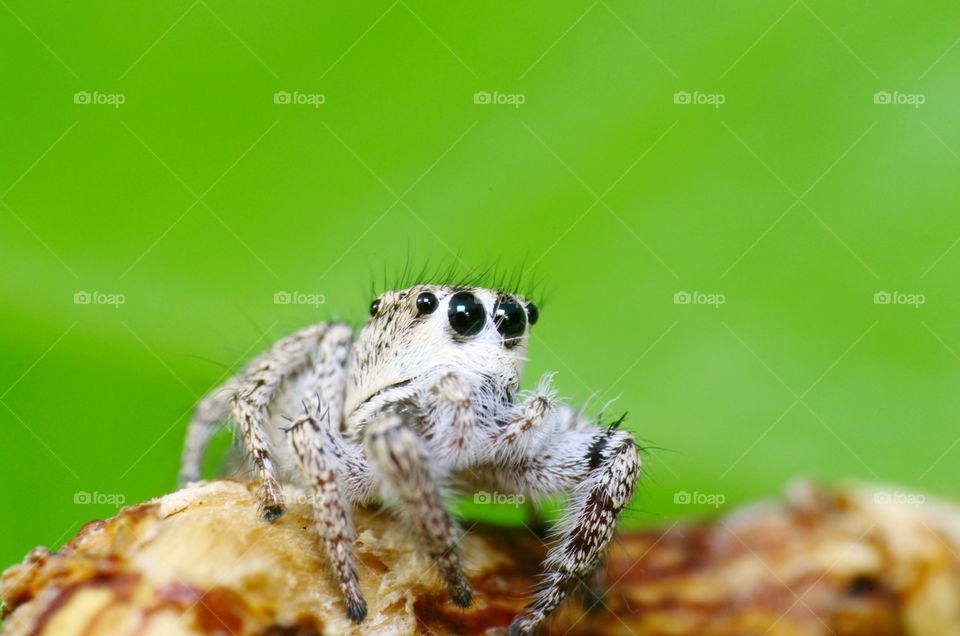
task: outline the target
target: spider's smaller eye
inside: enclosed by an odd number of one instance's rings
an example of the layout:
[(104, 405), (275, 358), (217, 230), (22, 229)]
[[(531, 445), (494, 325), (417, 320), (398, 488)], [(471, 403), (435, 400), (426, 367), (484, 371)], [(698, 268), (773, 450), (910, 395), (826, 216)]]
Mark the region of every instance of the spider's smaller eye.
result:
[(494, 309), (494, 321), (499, 333), (507, 339), (515, 339), (523, 335), (526, 326), (527, 318), (524, 310), (518, 303), (511, 299), (507, 298), (503, 298), (498, 301)]
[(532, 326), (536, 324), (539, 318), (539, 308), (533, 303), (531, 302), (526, 305), (527, 317), (529, 324)]
[(416, 300), (416, 306), (420, 315), (426, 315), (431, 314), (438, 308), (438, 298), (432, 293), (428, 292), (424, 292), (419, 294)]
[(370, 315), (375, 317), (380, 307), (381, 303), (381, 299), (376, 299), (371, 303), (370, 308)]
[(481, 331), (485, 323), (485, 310), (482, 304), (471, 292), (459, 292), (451, 296), (448, 307), (448, 316), (449, 324), (456, 333), (462, 336), (474, 336)]

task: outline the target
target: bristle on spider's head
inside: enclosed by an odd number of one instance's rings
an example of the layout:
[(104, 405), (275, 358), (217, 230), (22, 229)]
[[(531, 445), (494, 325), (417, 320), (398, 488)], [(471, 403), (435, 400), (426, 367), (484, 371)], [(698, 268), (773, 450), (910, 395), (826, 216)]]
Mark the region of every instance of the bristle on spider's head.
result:
[(408, 257), (402, 268), (391, 273), (384, 269), (382, 275), (372, 277), (371, 297), (375, 298), (384, 292), (402, 290), (421, 284), (426, 284), (466, 289), (475, 288), (484, 288), (522, 297), (528, 300), (535, 300), (542, 309), (544, 302), (544, 286), (541, 280), (531, 271), (524, 267), (523, 262), (513, 266), (503, 266), (498, 263), (479, 268), (471, 268), (460, 259), (455, 262), (434, 264), (427, 260), (420, 264), (416, 264)]

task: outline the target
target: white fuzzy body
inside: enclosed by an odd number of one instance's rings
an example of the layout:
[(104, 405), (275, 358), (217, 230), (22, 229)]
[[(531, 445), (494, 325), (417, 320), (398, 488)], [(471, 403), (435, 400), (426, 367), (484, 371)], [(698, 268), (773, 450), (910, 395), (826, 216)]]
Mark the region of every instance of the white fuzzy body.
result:
[(395, 503), (434, 560), (456, 604), (470, 604), (472, 592), (459, 560), (459, 530), (443, 504), (447, 492), (469, 488), (539, 497), (563, 493), (570, 495), (569, 512), (556, 530), (558, 538), (544, 563), (544, 584), (526, 613), (511, 624), (512, 634), (533, 633), (575, 589), (587, 584), (600, 566), (620, 513), (632, 497), (641, 462), (631, 436), (616, 427), (604, 428), (557, 401), (546, 375), (534, 393), (518, 395), (535, 308), (522, 298), (488, 289), (423, 285), (384, 294), (376, 301), (372, 317), (355, 338), (348, 326), (334, 323), (310, 326), (282, 340), (248, 365), (245, 371), (200, 403), (188, 433), (181, 479), (197, 479), (206, 442), (232, 411), (262, 486), (264, 517), (272, 520), (284, 511), (278, 480), (292, 480), (312, 487), (318, 529), (352, 619), (362, 621), (366, 611), (359, 589), (351, 545), (355, 535), (349, 507), (378, 500)]

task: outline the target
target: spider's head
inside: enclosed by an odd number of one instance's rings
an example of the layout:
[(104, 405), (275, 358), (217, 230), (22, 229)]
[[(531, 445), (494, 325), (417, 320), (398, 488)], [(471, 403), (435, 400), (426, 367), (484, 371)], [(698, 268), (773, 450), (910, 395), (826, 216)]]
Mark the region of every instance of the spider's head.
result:
[(370, 319), (360, 332), (352, 351), (345, 412), (352, 414), (360, 408), (364, 413), (373, 412), (388, 403), (408, 399), (430, 387), (442, 373), (453, 371), (472, 384), (487, 384), (509, 391), (515, 390), (519, 383), (525, 361), (530, 329), (540, 316), (536, 305), (521, 296), (491, 289), (437, 285), (418, 285), (404, 290), (386, 292), (373, 301), (370, 308)]

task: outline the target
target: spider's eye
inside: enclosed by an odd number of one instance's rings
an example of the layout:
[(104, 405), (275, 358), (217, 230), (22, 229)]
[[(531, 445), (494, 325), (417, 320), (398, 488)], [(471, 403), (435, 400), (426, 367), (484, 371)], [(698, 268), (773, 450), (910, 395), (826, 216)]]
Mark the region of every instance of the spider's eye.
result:
[(504, 298), (498, 301), (494, 309), (494, 322), (499, 333), (507, 339), (516, 339), (524, 333), (527, 320), (526, 314), (523, 308), (513, 300)]
[(416, 300), (416, 306), (420, 315), (426, 315), (431, 314), (438, 308), (438, 298), (432, 293), (428, 292), (424, 292), (419, 294)]
[(450, 298), (448, 309), (448, 318), (450, 325), (456, 333), (462, 336), (474, 336), (480, 332), (485, 322), (485, 311), (481, 302), (472, 294), (468, 292), (458, 292)]
[(533, 303), (531, 302), (526, 305), (527, 317), (529, 324), (532, 326), (536, 324), (539, 318), (539, 308)]
[(370, 308), (370, 315), (375, 316), (379, 309), (381, 303), (380, 299), (376, 299), (371, 303)]

